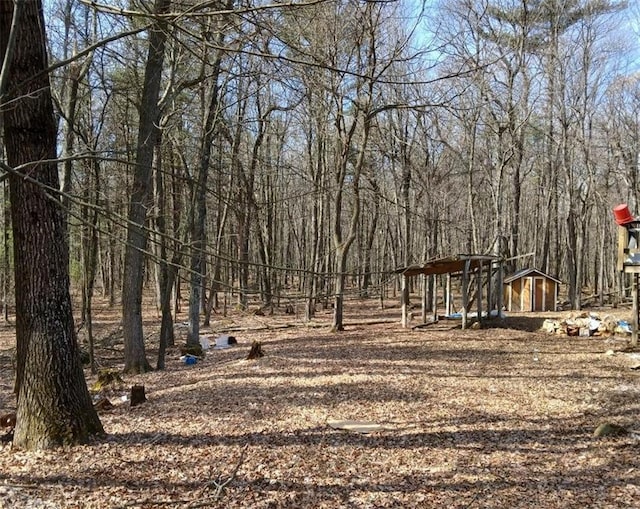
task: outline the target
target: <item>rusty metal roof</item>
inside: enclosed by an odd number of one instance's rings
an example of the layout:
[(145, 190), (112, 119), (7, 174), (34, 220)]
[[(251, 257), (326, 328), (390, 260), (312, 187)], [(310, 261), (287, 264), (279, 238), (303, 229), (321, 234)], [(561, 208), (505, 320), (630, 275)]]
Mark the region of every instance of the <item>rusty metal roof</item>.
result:
[(398, 268), (393, 271), (394, 274), (401, 274), (407, 276), (442, 274), (463, 272), (466, 262), (469, 261), (469, 271), (474, 272), (478, 270), (481, 265), (485, 266), (490, 262), (502, 260), (499, 256), (468, 254), (459, 254), (452, 256), (434, 259), (428, 261), (421, 265), (415, 265)]

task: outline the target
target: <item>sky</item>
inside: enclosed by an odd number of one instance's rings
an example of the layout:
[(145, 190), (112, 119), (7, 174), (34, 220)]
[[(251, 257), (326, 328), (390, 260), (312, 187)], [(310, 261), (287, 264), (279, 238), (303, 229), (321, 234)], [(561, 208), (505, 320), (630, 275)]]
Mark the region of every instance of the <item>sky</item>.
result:
[(629, 58), (629, 64), (631, 72), (640, 72), (640, 5), (638, 5), (637, 0), (631, 0), (629, 6), (624, 13), (627, 19), (625, 23), (629, 32), (632, 43), (632, 49)]
[[(619, 28), (611, 35), (619, 37), (626, 50), (623, 56), (623, 66), (629, 74), (640, 72), (640, 0), (627, 0), (629, 5), (626, 9), (613, 15), (613, 24)], [(418, 45), (427, 45), (431, 37), (428, 30), (437, 23), (439, 17), (436, 11), (438, 4), (452, 3), (457, 0), (399, 0), (408, 2), (411, 12), (419, 13), (424, 4), (425, 19), (420, 25), (416, 33), (416, 40)], [(489, 2), (492, 0), (476, 0), (479, 2)]]

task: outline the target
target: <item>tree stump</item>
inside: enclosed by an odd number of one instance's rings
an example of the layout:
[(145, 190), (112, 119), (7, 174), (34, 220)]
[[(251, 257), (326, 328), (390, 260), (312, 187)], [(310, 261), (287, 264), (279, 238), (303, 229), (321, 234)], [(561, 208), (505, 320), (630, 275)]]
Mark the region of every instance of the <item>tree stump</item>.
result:
[(16, 412), (12, 412), (7, 414), (0, 416), (0, 427), (10, 428), (9, 429), (6, 434), (0, 436), (0, 443), (8, 443), (12, 442), (14, 434), (14, 430), (16, 423)]
[(104, 396), (100, 396), (94, 404), (94, 408), (98, 411), (106, 411), (110, 410), (114, 408), (114, 405), (110, 402), (108, 398)]
[(111, 386), (120, 387), (125, 383), (121, 376), (119, 370), (106, 368), (99, 371), (98, 376), (96, 381), (93, 385), (91, 389), (94, 392), (99, 392)]
[(133, 407), (138, 405), (147, 401), (145, 394), (145, 385), (135, 385), (131, 387), (130, 406)]
[(597, 427), (593, 434), (594, 437), (604, 437), (608, 436), (617, 437), (626, 435), (628, 433), (627, 429), (619, 425), (609, 422), (604, 422)]
[(15, 412), (11, 412), (4, 415), (0, 416), (0, 427), (5, 427), (14, 428), (16, 424), (16, 414)]
[(186, 355), (190, 355), (195, 357), (204, 358), (204, 352), (202, 347), (199, 343), (195, 345), (184, 345), (180, 347), (181, 355), (185, 356)]
[(248, 355), (247, 360), (251, 360), (258, 359), (265, 356), (261, 343), (258, 341), (253, 341), (250, 351)]

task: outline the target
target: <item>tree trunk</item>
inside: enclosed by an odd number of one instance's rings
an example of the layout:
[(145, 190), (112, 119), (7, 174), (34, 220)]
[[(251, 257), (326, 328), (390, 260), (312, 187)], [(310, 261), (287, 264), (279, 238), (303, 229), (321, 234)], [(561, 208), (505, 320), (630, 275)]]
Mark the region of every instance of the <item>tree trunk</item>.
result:
[[(323, 234), (325, 223), (325, 217), (324, 198), (322, 192), (322, 187), (326, 177), (326, 169), (323, 156), (325, 145), (325, 141), (321, 134), (321, 129), (316, 128), (318, 138), (315, 142), (315, 163), (313, 159), (313, 133), (310, 129), (308, 146), (309, 172), (313, 180), (313, 199), (311, 225), (311, 241), (312, 251), (310, 255), (309, 269), (311, 273), (307, 275), (306, 282), (307, 286), (305, 312), (305, 320), (310, 321), (315, 316), (319, 282), (319, 274), (322, 262), (323, 250)], [(323, 121), (318, 119), (317, 124), (321, 125)]]
[[(159, 297), (161, 313), (161, 323), (158, 354), (156, 367), (159, 371), (165, 368), (165, 358), (167, 347), (174, 345), (174, 319), (172, 314), (171, 297), (177, 274), (177, 266), (182, 262), (182, 254), (177, 241), (171, 261), (168, 260), (168, 248), (167, 229), (165, 216), (166, 212), (166, 200), (164, 170), (163, 160), (159, 149), (156, 154), (157, 158), (155, 173), (155, 188), (157, 208), (156, 229), (159, 235), (159, 250), (160, 258), (158, 266), (159, 278)], [(174, 214), (178, 208), (174, 206)]]
[(346, 261), (348, 250), (343, 248), (336, 248), (336, 265), (337, 269), (335, 277), (335, 286), (334, 303), (333, 316), (332, 331), (336, 332), (345, 330), (343, 321), (344, 317), (344, 301)]
[(21, 172), (29, 178), (12, 173), (9, 178), (14, 237), (17, 359), (16, 390), (18, 399), (14, 446), (27, 449), (42, 449), (86, 442), (91, 435), (103, 433), (103, 429), (93, 405), (84, 378), (74, 326), (69, 288), (69, 255), (64, 214), (58, 200), (51, 197), (45, 187), (57, 189), (59, 184), (57, 163), (52, 162), (56, 157), (56, 127), (49, 84), (46, 44), (41, 1), (37, 0), (15, 4), (23, 10), (17, 28), (14, 51), (7, 52), (14, 2), (0, 2), (0, 53), (8, 59), (9, 79), (0, 82), (17, 84), (16, 88), (0, 91), (0, 97), (13, 105), (2, 113), (8, 165), (14, 168), (21, 167)]
[(9, 323), (9, 302), (8, 302), (10, 291), (10, 279), (11, 265), (9, 251), (10, 247), (10, 207), (7, 182), (5, 180), (2, 184), (3, 206), (3, 315), (5, 323)]
[[(337, 189), (334, 201), (334, 231), (333, 235), (336, 260), (335, 293), (332, 331), (344, 331), (343, 318), (343, 311), (347, 257), (351, 246), (356, 238), (359, 223), (360, 211), (359, 180), (364, 161), (368, 138), (370, 123), (369, 119), (365, 119), (362, 133), (361, 144), (355, 165), (351, 183), (352, 193), (352, 208), (347, 235), (343, 236), (341, 225), (343, 202), (343, 194), (347, 163), (347, 154), (350, 144), (344, 144), (338, 175)], [(356, 128), (355, 121), (351, 128), (348, 140), (351, 140)]]
[(372, 268), (373, 248), (374, 243), (377, 234), (380, 203), (380, 191), (379, 186), (376, 180), (371, 177), (370, 182), (372, 188), (373, 214), (370, 227), (367, 234), (366, 242), (364, 248), (364, 254), (363, 281), (361, 295), (366, 298), (369, 297), (369, 288), (372, 283), (372, 277), (371, 272)]
[[(136, 161), (128, 215), (127, 241), (125, 254), (123, 294), (122, 298), (123, 312), (123, 326), (125, 349), (125, 372), (134, 373), (143, 373), (152, 369), (146, 358), (142, 324), (142, 299), (144, 276), (144, 261), (148, 235), (145, 230), (146, 214), (151, 187), (153, 154), (157, 136), (158, 104), (166, 38), (167, 22), (158, 17), (149, 34), (148, 58), (146, 65), (138, 134)], [(155, 13), (162, 14), (169, 10), (171, 0), (156, 0)]]
[[(190, 278), (189, 327), (187, 338), (187, 345), (198, 345), (200, 334), (200, 308), (202, 301), (206, 238), (206, 194), (208, 175), (210, 167), (211, 151), (214, 138), (216, 121), (219, 117), (219, 94), (220, 90), (219, 79), (221, 67), (222, 53), (218, 52), (214, 61), (209, 94), (209, 100), (200, 151), (200, 158), (194, 199), (192, 209), (193, 219), (192, 223), (191, 240), (192, 251), (190, 267), (191, 271)], [(222, 30), (218, 38), (218, 44), (222, 46), (223, 40)]]
[[(82, 291), (83, 300), (82, 309), (83, 320), (86, 326), (91, 371), (94, 375), (97, 371), (96, 367), (92, 323), (92, 302), (94, 291), (97, 268), (98, 248), (98, 226), (99, 218), (97, 206), (100, 194), (100, 169), (98, 160), (89, 160), (86, 165), (87, 177), (85, 181), (84, 198), (87, 204), (93, 199), (94, 206), (92, 209), (86, 205), (82, 207), (83, 224), (82, 231), (83, 286)], [(93, 173), (94, 196), (90, 197), (90, 173)]]
[(222, 236), (225, 228), (228, 209), (228, 204), (224, 204), (222, 211), (218, 210), (218, 230), (215, 247), (216, 253), (213, 263), (213, 274), (211, 281), (208, 300), (204, 318), (203, 325), (208, 327), (210, 323), (211, 314), (213, 310), (218, 304), (218, 291), (220, 286), (222, 267), (221, 268), (222, 260), (220, 256), (222, 243)]

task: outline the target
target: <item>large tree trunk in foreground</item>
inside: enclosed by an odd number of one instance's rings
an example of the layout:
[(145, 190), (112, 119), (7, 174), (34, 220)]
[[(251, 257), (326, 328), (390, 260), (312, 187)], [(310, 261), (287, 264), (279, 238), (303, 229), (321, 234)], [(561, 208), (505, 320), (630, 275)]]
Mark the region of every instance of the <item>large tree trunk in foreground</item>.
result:
[[(64, 213), (57, 198), (51, 195), (51, 189), (58, 189), (58, 171), (56, 163), (56, 129), (48, 75), (42, 71), (48, 68), (41, 0), (23, 2), (14, 51), (6, 57), (10, 61), (8, 88), (1, 105), (8, 165), (28, 177), (11, 174), (9, 182), (14, 236), (17, 358), (16, 391), (18, 399), (14, 445), (26, 449), (40, 449), (85, 442), (90, 436), (103, 431), (85, 382), (74, 328), (69, 287), (69, 257)], [(0, 0), (0, 55), (6, 55), (14, 2)]]

